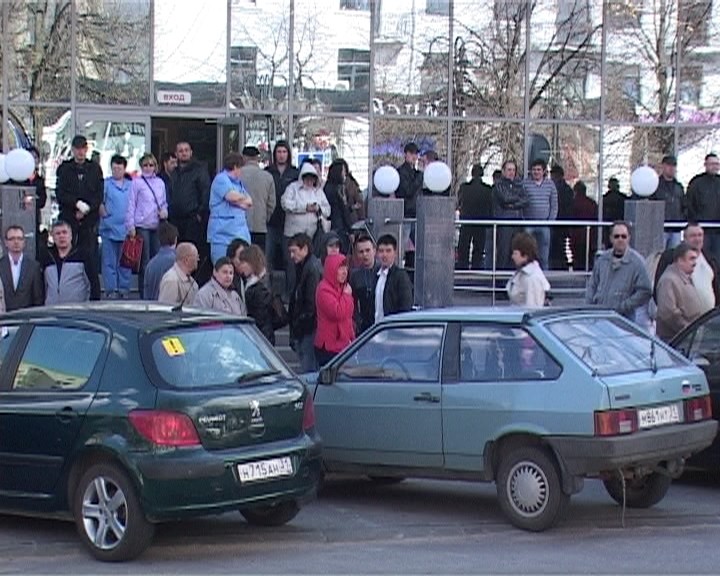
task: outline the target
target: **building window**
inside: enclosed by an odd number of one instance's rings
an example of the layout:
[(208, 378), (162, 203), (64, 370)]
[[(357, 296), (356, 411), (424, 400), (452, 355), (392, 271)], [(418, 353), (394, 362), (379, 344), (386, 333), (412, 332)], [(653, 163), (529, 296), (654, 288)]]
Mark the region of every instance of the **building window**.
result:
[(429, 14), (445, 16), (449, 16), (450, 12), (450, 0), (426, 0), (426, 13)]
[(357, 10), (370, 11), (370, 0), (340, 0), (340, 9), (349, 10)]
[(684, 105), (698, 107), (700, 103), (703, 75), (703, 70), (702, 66), (692, 66), (687, 64), (682, 67), (679, 87), (680, 93), (680, 103)]
[(253, 46), (235, 46), (230, 48), (230, 55), (231, 73), (234, 81), (243, 83), (247, 85), (249, 83), (254, 84), (257, 73), (257, 47)]
[(712, 0), (685, 0), (680, 2), (678, 15), (679, 25), (682, 31), (683, 41), (684, 48), (693, 47), (705, 47), (709, 42), (709, 25), (712, 18)]
[(349, 90), (369, 89), (370, 59), (370, 52), (366, 50), (348, 49), (338, 49), (338, 81), (347, 83)]
[(449, 52), (431, 52), (425, 54), (420, 70), (421, 76), (421, 91), (426, 94), (446, 91), (449, 79), (448, 74), (448, 66)]
[(639, 27), (643, 8), (643, 0), (620, 0), (606, 3), (607, 8), (606, 15), (607, 20), (606, 24), (611, 30), (616, 29), (622, 29), (635, 28)]

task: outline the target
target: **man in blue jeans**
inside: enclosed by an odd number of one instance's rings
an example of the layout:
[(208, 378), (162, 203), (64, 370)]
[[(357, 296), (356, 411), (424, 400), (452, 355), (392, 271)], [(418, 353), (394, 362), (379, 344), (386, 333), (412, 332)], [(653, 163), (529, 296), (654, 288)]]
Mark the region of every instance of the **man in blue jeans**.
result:
[[(525, 220), (555, 221), (557, 217), (558, 207), (557, 191), (553, 181), (546, 176), (547, 163), (541, 159), (536, 159), (531, 163), (530, 178), (523, 181), (523, 186), (527, 194), (529, 202), (522, 212)], [(548, 270), (550, 243), (550, 226), (529, 226), (525, 229), (536, 239), (540, 264), (543, 270)]]

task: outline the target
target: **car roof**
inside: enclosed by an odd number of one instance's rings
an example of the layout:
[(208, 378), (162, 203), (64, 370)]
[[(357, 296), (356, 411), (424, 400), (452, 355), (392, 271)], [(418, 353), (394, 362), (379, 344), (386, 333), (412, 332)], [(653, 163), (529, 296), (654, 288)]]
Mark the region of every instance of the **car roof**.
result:
[(489, 321), (513, 324), (526, 323), (532, 320), (543, 320), (551, 318), (592, 314), (611, 315), (617, 314), (607, 308), (589, 306), (583, 307), (547, 307), (539, 309), (529, 309), (511, 306), (501, 306), (499, 307), (458, 307), (416, 310), (385, 317), (381, 322), (446, 322)]
[(2, 318), (31, 321), (53, 319), (69, 319), (106, 324), (117, 323), (140, 329), (154, 329), (186, 323), (192, 324), (206, 321), (243, 322), (252, 323), (251, 319), (218, 313), (213, 311), (189, 308), (176, 309), (172, 306), (152, 302), (138, 301), (112, 302), (103, 301), (29, 308), (6, 313)]

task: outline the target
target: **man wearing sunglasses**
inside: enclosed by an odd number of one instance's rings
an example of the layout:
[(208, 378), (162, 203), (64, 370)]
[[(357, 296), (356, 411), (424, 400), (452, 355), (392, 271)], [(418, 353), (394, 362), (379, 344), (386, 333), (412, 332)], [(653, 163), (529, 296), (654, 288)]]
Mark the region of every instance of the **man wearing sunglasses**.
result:
[(635, 321), (639, 310), (646, 307), (652, 293), (652, 288), (643, 257), (630, 247), (630, 226), (627, 222), (619, 221), (612, 226), (610, 236), (611, 248), (602, 252), (597, 256), (591, 277), (588, 283), (586, 293), (586, 303), (593, 305), (597, 305), (612, 309), (629, 319)]

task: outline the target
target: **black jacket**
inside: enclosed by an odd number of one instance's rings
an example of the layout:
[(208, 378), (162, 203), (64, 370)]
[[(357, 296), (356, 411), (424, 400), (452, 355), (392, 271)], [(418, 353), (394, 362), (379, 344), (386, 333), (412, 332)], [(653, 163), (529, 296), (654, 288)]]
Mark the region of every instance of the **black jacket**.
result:
[(248, 316), (254, 319), (257, 326), (269, 342), (274, 345), (275, 343), (273, 325), (272, 295), (268, 287), (262, 279), (251, 286), (245, 288), (245, 303), (247, 308)]
[(720, 220), (720, 175), (713, 175), (706, 173), (702, 173), (697, 175), (690, 180), (687, 191), (688, 219), (692, 221), (699, 221), (712, 222)]
[(170, 218), (186, 218), (200, 214), (205, 217), (209, 212), (209, 202), (210, 182), (209, 175), (206, 165), (195, 160), (191, 160), (187, 165), (179, 165), (171, 174), (171, 194), (168, 200)]
[(481, 180), (481, 178), (474, 178), (469, 182), (463, 183), (460, 187), (459, 192), (460, 214), (462, 219), (488, 219), (492, 218), (493, 212), (492, 188)]
[(557, 220), (568, 220), (573, 218), (573, 212), (574, 192), (564, 179), (553, 180), (557, 191), (558, 207)]
[(295, 288), (290, 297), (289, 308), (290, 330), (291, 338), (298, 339), (314, 333), (316, 328), (316, 308), (315, 297), (318, 284), (322, 276), (321, 266), (319, 261), (313, 254), (309, 254), (305, 260), (296, 266), (296, 276), (297, 280)]
[[(656, 269), (653, 285), (653, 295), (655, 295), (659, 281), (664, 271), (673, 263), (674, 249), (671, 248), (664, 251), (661, 256)], [(720, 301), (720, 266), (715, 258), (704, 248), (701, 252), (714, 272), (713, 285), (713, 291), (715, 295), (716, 306)]]
[(404, 163), (397, 168), (400, 178), (399, 186), (395, 194), (396, 197), (404, 199), (404, 218), (416, 218), (416, 210), (417, 198), (421, 193), (423, 186), (423, 173), (405, 161)]
[(612, 222), (624, 220), (624, 205), (628, 197), (618, 191), (607, 191), (603, 197), (602, 220), (608, 222)]
[(17, 289), (14, 288), (10, 261), (10, 256), (6, 254), (0, 260), (0, 281), (2, 282), (7, 312), (19, 309), (44, 305), (44, 281), (43, 274), (40, 264), (35, 260), (25, 255), (22, 260), (19, 279)]
[(522, 211), (529, 203), (528, 195), (521, 179), (510, 180), (507, 178), (503, 177), (492, 187), (493, 199), (493, 213), (496, 218), (515, 219), (522, 219)]
[(299, 179), (299, 170), (294, 166), (287, 166), (285, 170), (281, 174), (275, 165), (269, 165), (266, 169), (273, 177), (275, 182), (276, 204), (273, 212), (268, 223), (270, 227), (278, 229), (282, 232), (284, 228), (285, 212), (281, 204), (281, 198), (288, 185)]
[(665, 222), (684, 222), (687, 218), (687, 206), (683, 186), (675, 179), (670, 180), (660, 177), (657, 190), (649, 199), (661, 201), (665, 201)]
[[(97, 224), (99, 217), (99, 207), (103, 200), (104, 192), (104, 180), (101, 168), (97, 163), (87, 160), (79, 164), (72, 159), (63, 162), (57, 170), (56, 191), (56, 198), (59, 204), (60, 218), (74, 226), (83, 227), (93, 227)], [(90, 212), (80, 221), (76, 220), (76, 204), (80, 199), (90, 206)]]
[(343, 184), (327, 182), (324, 187), (324, 192), (331, 209), (330, 221), (331, 219), (331, 229), (337, 232), (343, 242), (343, 248), (346, 248), (347, 242), (347, 237), (351, 230), (352, 224), (350, 210), (347, 204)]
[(413, 287), (409, 277), (406, 271), (393, 265), (389, 270), (383, 294), (383, 312), (385, 316), (412, 310), (413, 302)]
[(374, 324), (375, 316), (375, 289), (377, 281), (377, 276), (378, 266), (376, 265), (371, 269), (363, 268), (359, 268), (352, 271), (349, 282), (353, 293), (354, 303), (355, 304), (354, 311), (356, 335), (359, 335)]

